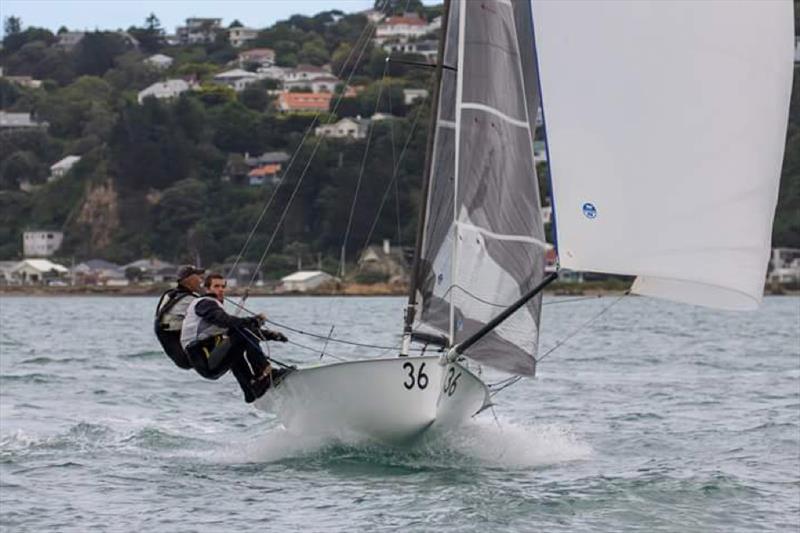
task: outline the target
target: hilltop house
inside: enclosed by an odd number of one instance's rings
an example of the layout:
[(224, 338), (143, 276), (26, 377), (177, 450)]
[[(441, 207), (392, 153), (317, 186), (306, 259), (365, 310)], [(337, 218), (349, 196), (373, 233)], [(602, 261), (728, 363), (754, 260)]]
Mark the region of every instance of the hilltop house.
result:
[(85, 32), (74, 32), (66, 31), (58, 34), (58, 39), (54, 46), (61, 48), (67, 51), (70, 51), (82, 41), (85, 35)]
[(154, 83), (145, 89), (139, 92), (137, 97), (139, 104), (142, 104), (145, 98), (150, 97), (161, 99), (167, 99), (174, 98), (191, 88), (189, 83), (181, 79), (172, 79), (161, 82)]
[(181, 45), (190, 45), (208, 43), (214, 42), (217, 32), (221, 30), (221, 18), (187, 18), (185, 26), (176, 27), (176, 35)]
[(268, 67), (274, 65), (275, 61), (275, 50), (268, 48), (256, 48), (243, 51), (238, 55), (238, 65), (242, 68), (249, 64), (255, 64), (261, 67)]
[(75, 164), (80, 161), (81, 157), (74, 155), (69, 155), (50, 166), (50, 175), (47, 180), (49, 182), (55, 181), (61, 178), (68, 173)]
[(285, 91), (279, 93), (277, 104), (278, 110), (285, 113), (311, 111), (314, 112), (325, 112), (329, 110), (332, 93), (289, 92)]
[(168, 68), (172, 65), (174, 61), (172, 57), (162, 54), (155, 54), (145, 59), (144, 62), (149, 65), (160, 70), (163, 70)]
[(214, 76), (214, 81), (227, 85), (234, 89), (236, 92), (240, 92), (246, 88), (249, 84), (258, 80), (258, 76), (251, 72), (246, 71), (242, 69), (234, 69), (232, 70), (220, 73)]
[(23, 256), (27, 258), (30, 257), (45, 257), (52, 256), (60, 247), (63, 241), (64, 235), (62, 231), (46, 230), (30, 230), (23, 232)]
[(254, 186), (260, 186), (267, 182), (276, 183), (279, 179), (279, 175), (281, 168), (280, 164), (272, 163), (274, 164), (267, 164), (254, 168), (248, 173), (249, 185)]
[(392, 40), (384, 43), (382, 47), (388, 54), (415, 54), (423, 56), (430, 63), (435, 63), (438, 53), (438, 42), (434, 40), (421, 40), (417, 41), (397, 40)]
[(0, 130), (4, 131), (27, 130), (38, 128), (46, 128), (50, 125), (44, 121), (38, 121), (34, 119), (31, 113), (21, 113), (0, 111)]
[(362, 139), (366, 138), (370, 121), (367, 119), (362, 119), (360, 116), (356, 118), (348, 117), (342, 119), (336, 123), (315, 127), (315, 134), (318, 136), (341, 139)]
[(286, 70), (284, 80), (288, 82), (303, 80), (310, 80), (324, 76), (331, 76), (331, 72), (322, 67), (305, 64), (300, 64), (295, 68)]
[(385, 19), (377, 26), (374, 40), (379, 43), (391, 38), (418, 38), (438, 28), (431, 28), (425, 19), (421, 17), (416, 13), (406, 13), (401, 16), (392, 16)]
[(404, 101), (404, 105), (409, 105), (418, 99), (424, 99), (428, 97), (428, 93), (427, 89), (416, 89), (412, 88), (410, 89), (403, 89)]
[(340, 82), (339, 78), (329, 75), (323, 75), (309, 79), (302, 79), (286, 80), (283, 85), (285, 90), (298, 89), (303, 89), (310, 90), (314, 93), (327, 92), (331, 93), (335, 92), (336, 87)]
[(228, 34), (229, 42), (233, 47), (238, 48), (257, 37), (259, 30), (253, 28), (243, 27), (234, 27), (229, 29)]

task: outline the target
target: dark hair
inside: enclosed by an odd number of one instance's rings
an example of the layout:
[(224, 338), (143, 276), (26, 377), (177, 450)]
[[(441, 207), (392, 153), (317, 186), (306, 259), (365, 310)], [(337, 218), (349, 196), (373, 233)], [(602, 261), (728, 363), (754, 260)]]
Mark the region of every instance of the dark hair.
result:
[(205, 278), (204, 283), (204, 287), (206, 288), (210, 288), (213, 279), (223, 279), (224, 281), (224, 276), (221, 274), (217, 272), (210, 272)]

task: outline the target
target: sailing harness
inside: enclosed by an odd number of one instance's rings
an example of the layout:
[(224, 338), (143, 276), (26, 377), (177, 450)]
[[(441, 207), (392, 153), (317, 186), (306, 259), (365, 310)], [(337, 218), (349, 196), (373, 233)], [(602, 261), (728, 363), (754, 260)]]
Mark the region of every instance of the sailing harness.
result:
[(160, 298), (157, 305), (154, 320), (154, 332), (166, 355), (179, 367), (185, 369), (191, 369), (192, 365), (180, 344), (180, 336), (182, 323), (186, 315), (186, 311), (192, 300), (197, 299), (200, 295), (179, 287), (167, 290)]

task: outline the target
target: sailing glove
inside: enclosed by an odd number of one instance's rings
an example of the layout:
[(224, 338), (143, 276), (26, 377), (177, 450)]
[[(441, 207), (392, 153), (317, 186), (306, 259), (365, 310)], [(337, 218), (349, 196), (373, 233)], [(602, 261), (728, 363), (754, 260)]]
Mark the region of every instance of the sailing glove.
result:
[(266, 329), (262, 329), (261, 331), (264, 336), (265, 340), (269, 341), (286, 342), (289, 340), (283, 333)]

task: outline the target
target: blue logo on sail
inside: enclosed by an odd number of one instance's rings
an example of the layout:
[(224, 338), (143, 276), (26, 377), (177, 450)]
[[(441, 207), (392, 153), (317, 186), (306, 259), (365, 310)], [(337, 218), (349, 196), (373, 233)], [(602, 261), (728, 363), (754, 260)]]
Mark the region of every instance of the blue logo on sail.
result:
[(594, 204), (588, 202), (583, 204), (582, 209), (583, 213), (587, 218), (592, 219), (596, 218), (597, 214), (597, 210)]

